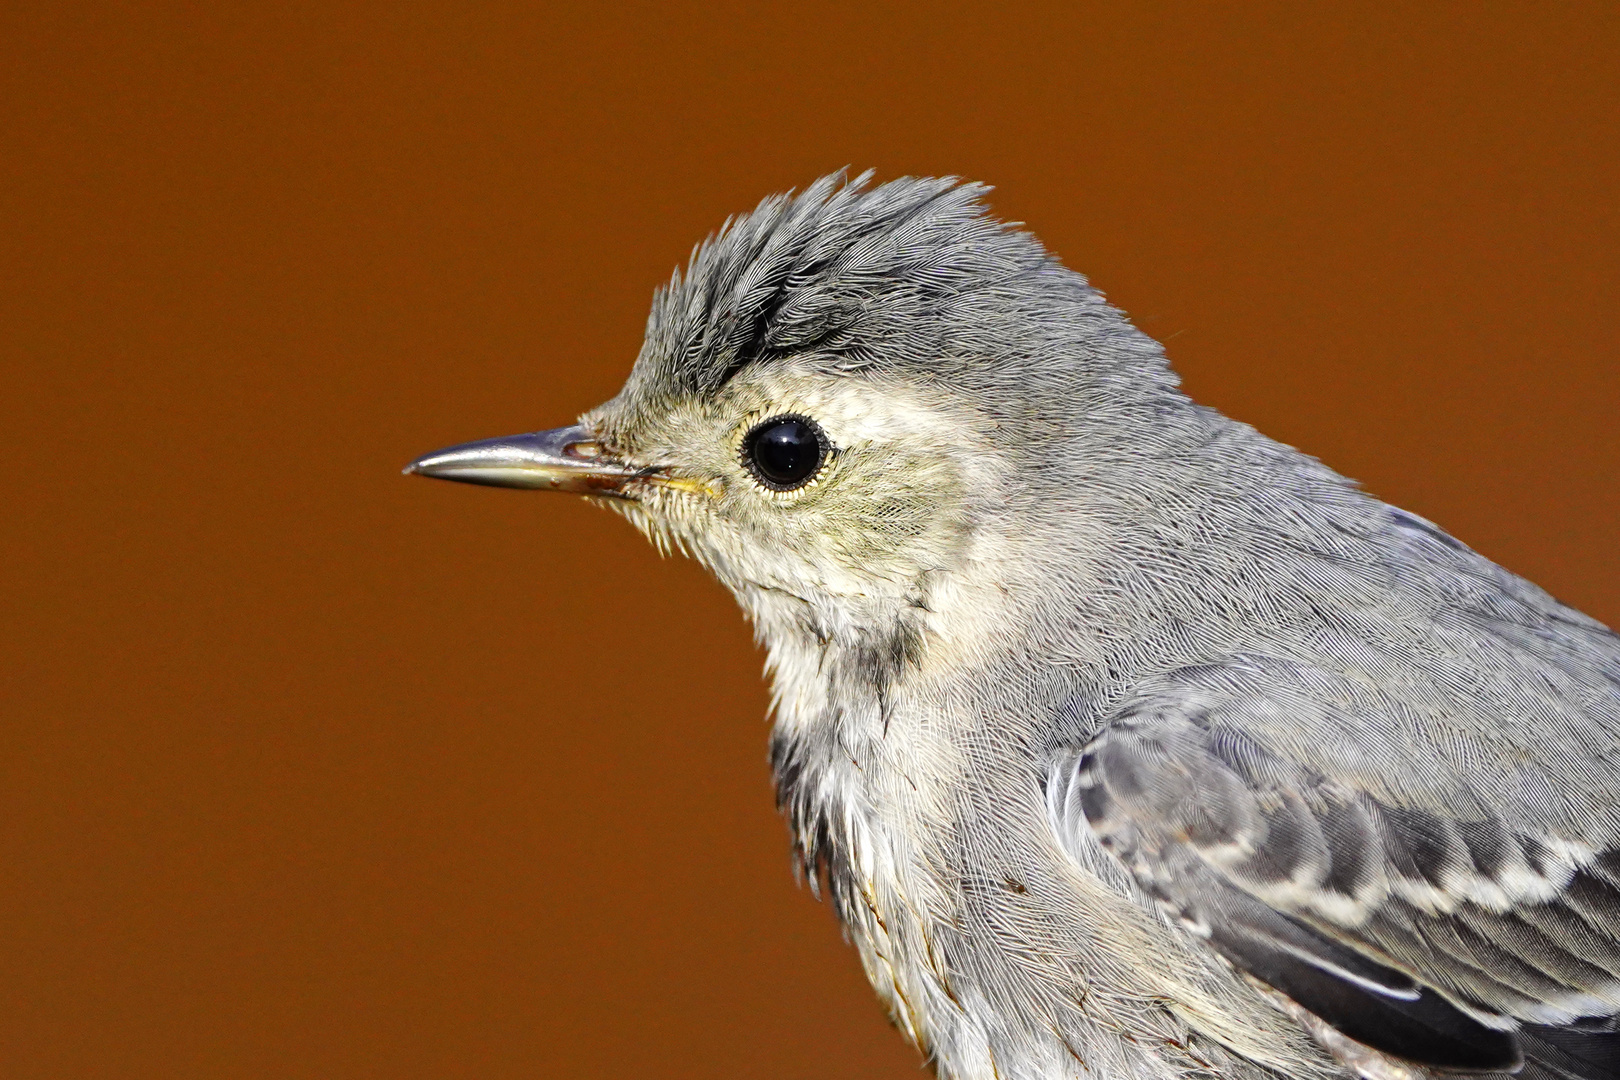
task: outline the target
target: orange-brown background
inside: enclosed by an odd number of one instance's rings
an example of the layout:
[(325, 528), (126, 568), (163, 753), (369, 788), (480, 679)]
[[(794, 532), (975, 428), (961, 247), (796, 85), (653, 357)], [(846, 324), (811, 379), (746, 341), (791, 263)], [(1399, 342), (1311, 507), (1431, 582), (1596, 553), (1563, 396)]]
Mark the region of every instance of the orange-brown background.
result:
[(1317, 454), (1603, 619), (1620, 620), (1616, 338), (1619, 10), (1614, 4), (1182, 5), (548, 4), (544, 3), (10, 4), (0, 18), (0, 320), (5, 622), (0, 673), (0, 1074), (9, 1077), (914, 1077), (917, 1059), (885, 1025), (827, 911), (794, 886), (766, 775), (760, 659), (730, 600), (689, 563), (661, 562), (625, 524), (578, 501), (404, 480), (402, 462), (445, 443), (560, 424), (614, 391), (636, 351), (649, 292), (724, 215), (846, 163), (898, 174), (955, 172), (999, 184), (994, 198), (1163, 340), (1196, 395)]

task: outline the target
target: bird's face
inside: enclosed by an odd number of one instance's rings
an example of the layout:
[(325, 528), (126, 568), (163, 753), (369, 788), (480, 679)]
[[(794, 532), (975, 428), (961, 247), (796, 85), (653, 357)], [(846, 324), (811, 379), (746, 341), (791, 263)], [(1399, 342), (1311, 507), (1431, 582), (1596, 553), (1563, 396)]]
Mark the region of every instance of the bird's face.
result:
[(825, 640), (887, 636), (898, 622), (947, 608), (1008, 480), (987, 438), (987, 419), (948, 393), (896, 378), (839, 372), (826, 358), (808, 354), (739, 372), (715, 393), (677, 392), (639, 369), (623, 392), (569, 428), (448, 448), (412, 463), (414, 473), (467, 482), (577, 492), (619, 509), (663, 550), (679, 549), (704, 563), (732, 590), (768, 636), (773, 627)]

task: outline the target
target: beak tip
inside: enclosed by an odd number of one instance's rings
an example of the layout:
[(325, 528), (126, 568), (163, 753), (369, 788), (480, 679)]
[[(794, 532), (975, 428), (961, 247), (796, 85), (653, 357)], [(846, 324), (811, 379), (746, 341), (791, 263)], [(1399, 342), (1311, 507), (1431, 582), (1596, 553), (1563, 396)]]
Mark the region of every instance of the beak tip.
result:
[(587, 460), (573, 454), (571, 448), (589, 441), (589, 433), (579, 425), (516, 436), (460, 444), (424, 455), (406, 465), (401, 473), (485, 486), (560, 491), (609, 496), (621, 494), (624, 483), (634, 474), (615, 462)]

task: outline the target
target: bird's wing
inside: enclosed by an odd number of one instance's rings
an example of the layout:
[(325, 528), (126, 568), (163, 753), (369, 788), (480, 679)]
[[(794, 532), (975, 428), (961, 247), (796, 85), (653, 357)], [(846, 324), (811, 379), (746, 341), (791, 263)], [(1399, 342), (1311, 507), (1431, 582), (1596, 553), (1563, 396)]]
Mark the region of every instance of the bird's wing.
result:
[[(1620, 850), (1604, 845), (1612, 823), (1595, 819), (1584, 829), (1569, 828), (1569, 806), (1547, 806), (1541, 815), (1560, 827), (1537, 828), (1535, 803), (1490, 809), (1493, 796), (1509, 804), (1538, 785), (1497, 775), (1504, 767), (1557, 772), (1558, 761), (1517, 761), (1500, 746), (1470, 750), (1464, 725), (1438, 729), (1446, 753), (1422, 739), (1398, 737), (1391, 726), (1340, 720), (1339, 729), (1382, 732), (1377, 744), (1347, 751), (1325, 733), (1307, 750), (1286, 732), (1330, 731), (1336, 709), (1369, 704), (1366, 696), (1280, 661), (1239, 658), (1225, 665), (1177, 672), (1122, 705), (1088, 744), (1056, 753), (1046, 785), (1052, 824), (1066, 847), (1098, 841), (1127, 867), (1140, 885), (1238, 966), (1351, 1038), (1398, 1056), (1448, 1068), (1479, 1072), (1512, 1067), (1518, 1044), (1597, 1059), (1571, 1076), (1620, 1077), (1620, 1035), (1586, 1033), (1620, 1011)], [(1595, 805), (1620, 803), (1620, 790), (1581, 793)], [(1475, 775), (1447, 775), (1459, 761), (1475, 761)], [(1290, 727), (1288, 710), (1315, 711)]]

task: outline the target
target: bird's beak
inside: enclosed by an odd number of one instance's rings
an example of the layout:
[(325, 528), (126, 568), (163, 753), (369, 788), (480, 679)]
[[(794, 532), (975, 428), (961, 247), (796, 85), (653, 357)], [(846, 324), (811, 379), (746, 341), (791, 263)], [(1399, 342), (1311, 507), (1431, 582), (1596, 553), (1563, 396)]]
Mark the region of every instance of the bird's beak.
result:
[(422, 456), (405, 467), (404, 473), (489, 486), (551, 490), (598, 496), (626, 497), (625, 484), (646, 474), (611, 459), (587, 429), (579, 425), (545, 431), (460, 444)]

